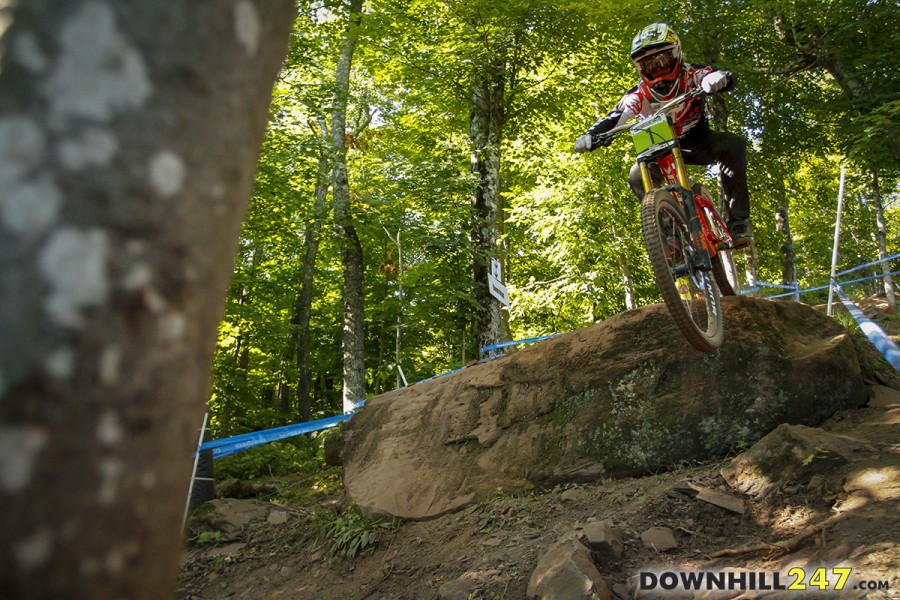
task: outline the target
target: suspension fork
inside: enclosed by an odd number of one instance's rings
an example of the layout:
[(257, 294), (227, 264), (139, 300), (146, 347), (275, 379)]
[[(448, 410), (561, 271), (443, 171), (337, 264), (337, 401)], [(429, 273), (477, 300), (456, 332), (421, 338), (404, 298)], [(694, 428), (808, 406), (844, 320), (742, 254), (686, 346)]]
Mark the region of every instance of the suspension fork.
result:
[(710, 249), (709, 242), (704, 232), (697, 205), (690, 184), (690, 180), (685, 165), (681, 149), (677, 146), (671, 149), (671, 153), (678, 182), (677, 192), (681, 197), (694, 246), (697, 251), (696, 257), (697, 261), (696, 267), (702, 270), (709, 271), (712, 267), (711, 257), (713, 253)]

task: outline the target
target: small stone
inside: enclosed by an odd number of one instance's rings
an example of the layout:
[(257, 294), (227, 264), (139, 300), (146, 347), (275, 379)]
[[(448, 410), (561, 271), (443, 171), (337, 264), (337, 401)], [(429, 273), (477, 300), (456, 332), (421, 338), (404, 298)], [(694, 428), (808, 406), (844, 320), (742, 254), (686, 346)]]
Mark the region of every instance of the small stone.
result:
[(678, 545), (672, 530), (667, 527), (652, 527), (641, 534), (641, 539), (646, 546), (661, 552), (676, 548)]
[(467, 600), (473, 591), (475, 586), (473, 581), (469, 581), (462, 579), (448, 581), (441, 585), (438, 592), (438, 596), (440, 600)]
[(560, 496), (560, 500), (564, 502), (579, 502), (587, 500), (588, 496), (587, 492), (581, 489), (573, 488), (564, 491)]
[(267, 521), (269, 524), (276, 525), (281, 525), (287, 522), (288, 518), (288, 513), (284, 511), (278, 510), (273, 510), (269, 515)]
[(594, 521), (587, 524), (584, 529), (585, 540), (593, 555), (600, 560), (605, 562), (616, 561), (621, 559), (624, 549), (622, 537), (613, 527), (611, 521), (608, 520), (604, 521)]

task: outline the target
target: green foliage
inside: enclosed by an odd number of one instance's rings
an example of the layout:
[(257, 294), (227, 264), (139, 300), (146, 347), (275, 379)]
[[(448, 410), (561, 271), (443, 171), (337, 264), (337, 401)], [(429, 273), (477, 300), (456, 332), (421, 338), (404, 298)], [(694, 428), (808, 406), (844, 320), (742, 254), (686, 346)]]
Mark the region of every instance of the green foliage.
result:
[(323, 451), (320, 437), (311, 440), (303, 436), (256, 446), (238, 453), (215, 460), (215, 475), (217, 480), (221, 481), (231, 478), (246, 480), (307, 472), (322, 462)]
[[(757, 280), (782, 283), (785, 237), (776, 227), (775, 212), (787, 206), (801, 289), (825, 284), (829, 270), (841, 163), (848, 166), (839, 271), (875, 259), (872, 171), (876, 171), (886, 211), (888, 254), (900, 252), (900, 169), (892, 146), (900, 112), (900, 30), (884, 26), (900, 17), (896, 1), (836, 0), (827, 4), (810, 0), (680, 0), (675, 3), (586, 1), (419, 0), (403, 3), (376, 0), (367, 4), (352, 78), (348, 110), (350, 207), (364, 256), (367, 389), (370, 396), (395, 388), (398, 363), (411, 383), (458, 367), (476, 357), (470, 328), (475, 308), (470, 280), (473, 260), (469, 118), (475, 80), (491, 72), (504, 88), (500, 178), (503, 221), (500, 253), (510, 298), (509, 325), (514, 338), (569, 331), (624, 311), (627, 271), (637, 306), (659, 301), (642, 244), (637, 203), (625, 183), (634, 155), (625, 141), (583, 156), (574, 154), (571, 141), (607, 111), (637, 80), (627, 52), (631, 37), (647, 22), (666, 19), (680, 31), (687, 61), (732, 70), (738, 86), (715, 103), (715, 123), (749, 139), (749, 180), (759, 259), (755, 265), (739, 252), (737, 270), (753, 269)], [(252, 199), (241, 236), (215, 357), (210, 406), (216, 438), (298, 422), (295, 305), (305, 252), (304, 235), (316, 219), (323, 219), (311, 311), (309, 361), (313, 419), (341, 411), (342, 351), (341, 251), (328, 214), (315, 211), (318, 160), (329, 140), (320, 127), (330, 121), (334, 68), (344, 21), (343, 4), (301, 1), (290, 50), (276, 88)], [(320, 460), (318, 448), (271, 445), (217, 461), (217, 472), (245, 478), (308, 469)], [(715, 169), (694, 168), (691, 174), (716, 193)], [(809, 303), (824, 302), (828, 291), (802, 297)], [(859, 286), (856, 298), (875, 288)], [(376, 116), (364, 127), (368, 111)]]
[(463, 512), (461, 518), (473, 520), (481, 533), (487, 535), (498, 529), (503, 529), (517, 522), (521, 516), (520, 512), (530, 512), (534, 510), (528, 501), (526, 497), (510, 495), (501, 488), (497, 488), (492, 498), (485, 502), (469, 505)]
[(397, 519), (388, 520), (383, 517), (366, 517), (355, 508), (350, 506), (342, 514), (322, 507), (317, 507), (315, 513), (315, 526), (317, 530), (319, 539), (324, 539), (330, 543), (330, 550), (333, 555), (348, 560), (365, 551), (373, 551), (384, 533), (396, 528), (400, 524)]
[(221, 531), (217, 531), (213, 532), (202, 532), (197, 539), (197, 545), (216, 545), (221, 542), (223, 537)]

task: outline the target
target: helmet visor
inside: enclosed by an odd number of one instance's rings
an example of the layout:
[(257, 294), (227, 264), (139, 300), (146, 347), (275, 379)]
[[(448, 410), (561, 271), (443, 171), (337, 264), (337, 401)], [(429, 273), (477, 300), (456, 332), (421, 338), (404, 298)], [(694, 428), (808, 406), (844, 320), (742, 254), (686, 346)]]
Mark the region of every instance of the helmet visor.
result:
[(671, 50), (668, 49), (642, 57), (636, 61), (641, 71), (647, 79), (654, 80), (669, 75), (674, 69), (676, 61)]

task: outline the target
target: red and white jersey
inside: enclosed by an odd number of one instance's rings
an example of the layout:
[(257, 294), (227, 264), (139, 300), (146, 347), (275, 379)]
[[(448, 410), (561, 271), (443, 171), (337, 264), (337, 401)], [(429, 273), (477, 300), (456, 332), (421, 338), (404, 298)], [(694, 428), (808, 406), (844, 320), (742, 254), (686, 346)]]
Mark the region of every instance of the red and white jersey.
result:
[[(625, 95), (616, 106), (614, 110), (622, 112), (616, 126), (623, 124), (639, 115), (645, 117), (650, 115), (658, 109), (664, 102), (655, 100), (651, 94), (650, 87), (645, 81), (641, 80), (636, 89)], [(699, 124), (703, 127), (707, 127), (706, 103), (703, 98), (695, 98), (669, 113), (673, 120), (676, 134), (679, 138), (683, 138), (690, 131)], [(676, 84), (677, 93), (670, 95), (670, 99), (700, 87), (700, 83), (704, 76), (713, 71), (712, 67), (694, 67), (689, 64), (684, 64)]]

